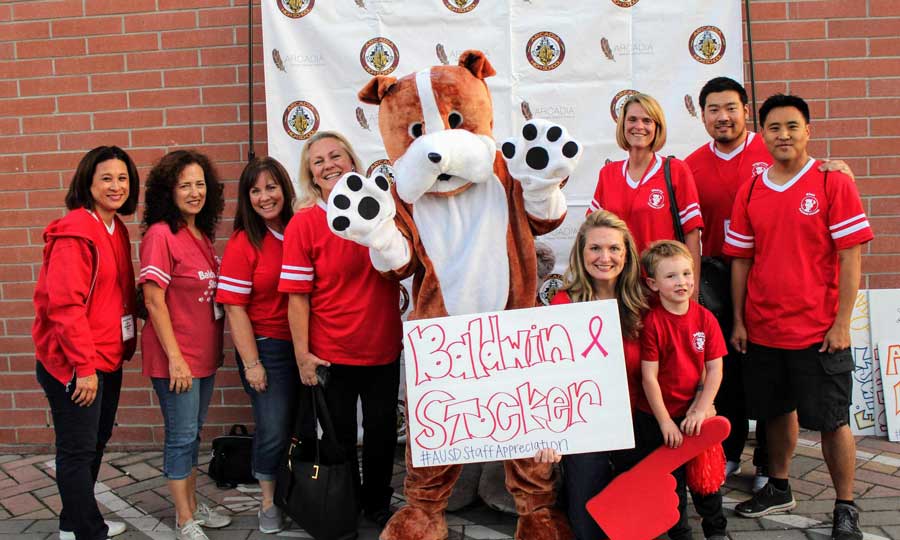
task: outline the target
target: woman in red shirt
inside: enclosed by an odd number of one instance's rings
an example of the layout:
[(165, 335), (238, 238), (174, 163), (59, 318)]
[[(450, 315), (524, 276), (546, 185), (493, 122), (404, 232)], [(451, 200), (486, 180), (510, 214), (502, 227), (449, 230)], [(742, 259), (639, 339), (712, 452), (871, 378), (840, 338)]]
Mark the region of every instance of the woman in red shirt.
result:
[(122, 377), (122, 361), (131, 358), (136, 346), (134, 319), (135, 307), (134, 280), (128, 231), (117, 214), (130, 215), (135, 211), (139, 194), (139, 180), (137, 170), (128, 154), (116, 146), (100, 146), (87, 153), (81, 160), (72, 179), (65, 202), (70, 211), (65, 217), (53, 221), (44, 232), (43, 260), (34, 295), (35, 317), (32, 334), (35, 345), (36, 375), (48, 399), (54, 424), (56, 451), (56, 480), (62, 504), (59, 521), (59, 535), (62, 540), (99, 540), (125, 532), (125, 524), (118, 522), (104, 522), (93, 494), (105, 446), (111, 435), (119, 400)]
[(176, 540), (208, 540), (200, 527), (219, 528), (230, 524), (230, 518), (218, 514), (196, 500), (196, 466), (198, 462), (199, 436), (213, 391), (216, 370), (222, 365), (223, 310), (213, 303), (217, 284), (218, 262), (213, 245), (215, 229), (224, 206), (223, 189), (215, 170), (206, 156), (192, 150), (177, 150), (165, 155), (150, 172), (146, 185), (143, 225), (145, 230), (140, 249), (141, 270), (139, 278), (149, 315), (141, 335), (143, 373), (150, 378), (160, 403), (165, 425), (164, 459), (163, 468), (176, 510)]
[[(617, 299), (623, 336), (624, 354), (632, 409), (642, 391), (639, 337), (642, 317), (648, 308), (640, 282), (640, 265), (634, 239), (624, 221), (611, 212), (600, 210), (590, 214), (578, 231), (570, 256), (563, 287), (552, 299), (551, 305), (610, 299)], [(610, 454), (603, 452), (567, 455), (562, 457), (563, 475), (568, 504), (568, 516), (577, 540), (605, 538), (601, 530), (585, 508), (586, 502), (604, 488), (612, 478)], [(538, 455), (539, 461), (557, 461), (560, 456), (551, 449), (541, 451)]]
[(237, 354), (236, 359), (244, 388), (251, 400), (256, 428), (253, 440), (253, 474), (259, 481), (263, 499), (258, 514), (259, 530), (264, 533), (277, 533), (283, 528), (280, 510), (273, 503), (276, 477), (281, 457), (288, 443), (297, 405), (297, 396), (300, 384), (287, 316), (287, 296), (277, 291), (281, 271), (284, 231), (293, 214), (294, 192), (287, 172), (277, 160), (269, 157), (249, 162), (241, 175), (238, 186), (237, 209), (234, 220), (234, 231), (225, 248), (216, 296), (216, 300), (224, 305)]
[(289, 294), (288, 315), (301, 381), (306, 385), (316, 385), (318, 381), (316, 367), (327, 366), (330, 374), (324, 389), (327, 403), (340, 442), (348, 453), (347, 459), (356, 459), (357, 425), (357, 400), (361, 398), (363, 417), (363, 446), (361, 500), (365, 515), (382, 528), (390, 517), (391, 481), (397, 436), (397, 406), (401, 336), (398, 283), (382, 277), (371, 265), (368, 248), (334, 235), (326, 224), (327, 200), (335, 184), (346, 173), (362, 170), (359, 160), (344, 137), (334, 132), (319, 132), (308, 140), (301, 153), (300, 184), (302, 208), (294, 215), (285, 232), (285, 245), (279, 290)]
[[(666, 122), (661, 106), (649, 95), (638, 93), (627, 98), (617, 118), (616, 139), (619, 147), (628, 152), (627, 160), (611, 162), (601, 169), (594, 195), (588, 213), (601, 209), (612, 212), (623, 219), (634, 237), (638, 254), (647, 248), (654, 240), (677, 239), (665, 176), (664, 158), (656, 153), (664, 147), (666, 140)], [(675, 208), (685, 236), (685, 242), (694, 259), (695, 274), (699, 276), (700, 262), (700, 233), (703, 226), (695, 183), (691, 171), (683, 161), (668, 157), (672, 186), (675, 193)]]

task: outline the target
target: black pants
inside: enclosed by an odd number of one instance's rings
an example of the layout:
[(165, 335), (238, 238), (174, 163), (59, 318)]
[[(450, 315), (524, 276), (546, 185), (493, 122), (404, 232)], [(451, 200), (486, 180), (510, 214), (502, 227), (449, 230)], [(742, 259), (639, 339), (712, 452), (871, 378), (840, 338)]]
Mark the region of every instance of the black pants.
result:
[[(730, 461), (740, 462), (742, 453), (748, 436), (748, 414), (746, 408), (744, 380), (742, 373), (742, 354), (733, 350), (729, 343), (728, 348), (728, 354), (723, 361), (723, 379), (715, 401), (715, 406), (718, 414), (728, 419), (731, 424), (731, 431), (722, 444), (726, 459)], [(766, 447), (765, 423), (757, 420), (756, 435), (757, 447), (754, 452), (753, 461), (754, 466), (768, 466), (768, 457)]]
[[(611, 457), (616, 474), (620, 474), (633, 467), (664, 443), (662, 433), (654, 416), (638, 410), (633, 410), (633, 422), (635, 441), (634, 449), (613, 452)], [(727, 520), (723, 514), (721, 493), (717, 492), (709, 495), (690, 494), (696, 510), (701, 517), (701, 524), (705, 538), (716, 534), (725, 535), (727, 528)], [(690, 540), (692, 536), (687, 514), (686, 466), (682, 466), (672, 472), (676, 482), (676, 491), (679, 501), (679, 521), (667, 532), (671, 540)], [(679, 425), (683, 418), (672, 419)]]
[(47, 372), (39, 361), (36, 367), (36, 378), (43, 388), (49, 403), (54, 424), (56, 451), (56, 480), (62, 504), (59, 521), (59, 530), (73, 531), (77, 540), (105, 540), (108, 531), (94, 496), (94, 488), (100, 468), (105, 447), (111, 436), (119, 400), (122, 378), (122, 370), (111, 373), (97, 372), (98, 384), (96, 398), (90, 406), (82, 407), (75, 404), (71, 398), (75, 388), (75, 378), (65, 386)]
[(588, 512), (585, 506), (588, 501), (602, 491), (610, 483), (612, 476), (609, 453), (605, 452), (589, 452), (591, 453), (573, 454), (567, 455), (562, 458), (563, 483), (568, 517), (573, 532), (577, 540), (587, 540), (606, 539), (606, 535)]
[[(336, 430), (338, 441), (348, 453), (347, 459), (356, 459), (357, 433), (357, 399), (361, 400), (363, 421), (362, 480), (357, 479), (361, 505), (364, 511), (373, 512), (389, 508), (393, 490), (391, 486), (394, 455), (397, 443), (397, 408), (399, 384), (399, 360), (382, 366), (353, 366), (332, 364), (329, 368), (330, 375), (325, 391), (327, 406)], [(304, 391), (303, 407), (308, 411), (310, 406), (310, 391)]]

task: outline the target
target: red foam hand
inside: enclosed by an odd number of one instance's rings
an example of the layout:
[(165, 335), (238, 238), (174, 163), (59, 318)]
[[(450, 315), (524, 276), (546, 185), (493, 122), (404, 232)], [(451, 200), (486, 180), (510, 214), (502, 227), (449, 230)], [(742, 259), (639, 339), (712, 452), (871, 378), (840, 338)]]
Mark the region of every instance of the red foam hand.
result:
[(703, 422), (700, 436), (684, 436), (682, 445), (675, 449), (662, 446), (630, 470), (618, 476), (600, 493), (586, 503), (587, 510), (611, 540), (648, 540), (663, 534), (678, 521), (678, 499), (675, 493), (675, 480), (671, 472), (713, 445), (721, 443), (727, 436), (730, 430), (730, 424), (725, 418), (716, 416)]

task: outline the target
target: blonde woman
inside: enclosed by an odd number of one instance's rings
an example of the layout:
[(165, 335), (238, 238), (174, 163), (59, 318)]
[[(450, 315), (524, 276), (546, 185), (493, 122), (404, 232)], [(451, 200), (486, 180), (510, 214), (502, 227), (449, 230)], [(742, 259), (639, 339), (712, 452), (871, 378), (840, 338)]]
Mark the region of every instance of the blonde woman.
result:
[[(299, 186), (301, 207), (290, 221), (285, 232), (283, 261), (279, 291), (288, 294), (288, 318), (301, 382), (308, 387), (322, 383), (338, 440), (347, 452), (347, 459), (356, 459), (357, 423), (357, 400), (361, 399), (364, 429), (360, 500), (366, 517), (382, 528), (390, 517), (391, 481), (394, 451), (397, 443), (396, 420), (401, 340), (398, 282), (383, 278), (371, 265), (368, 248), (334, 235), (327, 225), (327, 200), (337, 181), (347, 173), (363, 170), (348, 141), (337, 132), (319, 132), (308, 140), (302, 151)], [(328, 384), (318, 379), (323, 368), (328, 372)], [(301, 396), (301, 415), (308, 401), (308, 397)]]

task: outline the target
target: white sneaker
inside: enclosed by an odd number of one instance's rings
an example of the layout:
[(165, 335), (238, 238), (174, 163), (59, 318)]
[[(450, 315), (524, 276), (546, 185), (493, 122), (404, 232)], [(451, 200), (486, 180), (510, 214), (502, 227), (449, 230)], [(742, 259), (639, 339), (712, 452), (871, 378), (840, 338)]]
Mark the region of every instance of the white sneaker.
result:
[(220, 514), (211, 509), (205, 504), (199, 503), (192, 517), (193, 521), (197, 522), (197, 524), (203, 527), (216, 529), (225, 527), (231, 523), (231, 517)]
[(741, 471), (741, 466), (740, 462), (736, 461), (730, 461), (730, 460), (726, 462), (725, 469), (725, 477), (739, 474)]
[(769, 479), (767, 472), (765, 467), (756, 467), (756, 471), (755, 475), (753, 479), (752, 488), (752, 492), (755, 493), (759, 491), (768, 483)]
[[(108, 528), (107, 538), (110, 538), (121, 534), (125, 532), (127, 528), (124, 522), (108, 521), (104, 521)], [(59, 540), (75, 540), (75, 535), (73, 531), (69, 531), (59, 530)]]
[(197, 521), (190, 519), (183, 526), (179, 528), (176, 525), (175, 540), (209, 540)]

